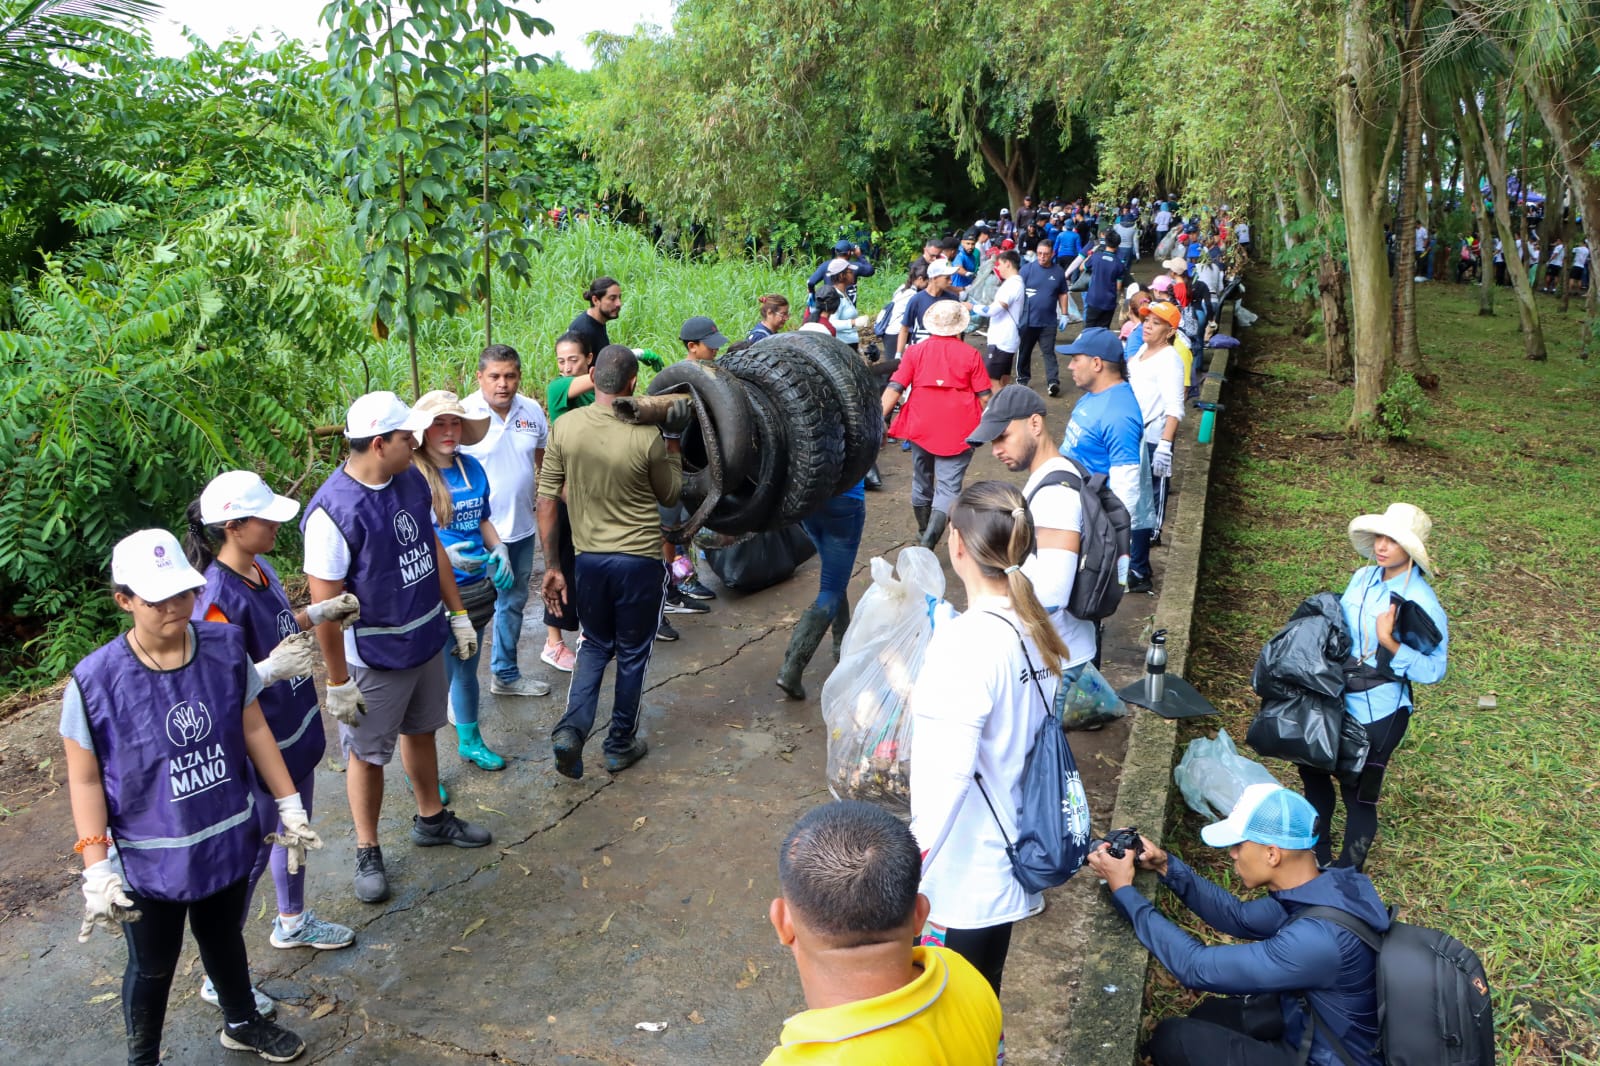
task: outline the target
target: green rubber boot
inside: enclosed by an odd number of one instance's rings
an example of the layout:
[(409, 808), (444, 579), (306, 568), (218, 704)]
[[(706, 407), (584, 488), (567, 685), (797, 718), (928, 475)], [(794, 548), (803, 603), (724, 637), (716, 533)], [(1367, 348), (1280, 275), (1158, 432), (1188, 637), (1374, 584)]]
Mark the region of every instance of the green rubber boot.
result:
[(806, 695), (801, 679), (804, 668), (813, 656), (832, 622), (834, 613), (814, 606), (808, 608), (797, 623), (791, 637), (780, 674), (775, 683), (793, 700), (806, 700)]
[(850, 620), (851, 613), (848, 599), (842, 599), (836, 613), (832, 624), (833, 638), (833, 656), (836, 663), (840, 661), (843, 644)]
[(490, 749), (483, 740), (479, 727), (476, 723), (457, 722), (456, 728), (458, 735), (458, 753), (462, 758), (487, 771), (498, 771), (505, 769), (506, 763), (501, 756)]

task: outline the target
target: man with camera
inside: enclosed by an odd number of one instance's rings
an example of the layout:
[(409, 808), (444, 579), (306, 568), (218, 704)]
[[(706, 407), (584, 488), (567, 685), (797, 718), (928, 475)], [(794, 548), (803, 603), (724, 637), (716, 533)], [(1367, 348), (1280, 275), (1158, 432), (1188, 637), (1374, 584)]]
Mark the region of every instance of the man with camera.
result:
[[(1330, 920), (1313, 915), (1297, 919), (1300, 911), (1317, 905), (1345, 911), (1382, 933), (1391, 921), (1369, 878), (1349, 868), (1319, 869), (1314, 853), (1316, 812), (1303, 796), (1275, 784), (1257, 783), (1244, 790), (1229, 817), (1202, 829), (1204, 843), (1229, 849), (1238, 878), (1248, 889), (1267, 888), (1267, 897), (1244, 901), (1192, 871), (1178, 857), (1131, 833), (1098, 844), (1086, 860), (1106, 884), (1139, 940), (1188, 989), (1221, 994), (1203, 1001), (1186, 1016), (1161, 1020), (1144, 1052), (1157, 1066), (1379, 1066), (1376, 955), (1356, 934)], [(1243, 942), (1207, 946), (1166, 918), (1132, 884), (1135, 864), (1154, 873), (1188, 908), (1221, 933)], [(1335, 1037), (1352, 1058), (1347, 1064), (1335, 1048)], [(1309, 1059), (1301, 1053), (1309, 1036)], [(1315, 1009), (1314, 1025), (1305, 1005)]]
[[(570, 411), (556, 424), (538, 481), (540, 539), (547, 555), (541, 595), (555, 614), (574, 596), (585, 630), (564, 713), (552, 735), (556, 769), (574, 780), (583, 774), (582, 751), (594, 723), (605, 669), (613, 657), (618, 663), (611, 726), (604, 744), (606, 768), (616, 774), (646, 755), (647, 743), (636, 735), (643, 682), (666, 593), (667, 572), (661, 561), (661, 520), (658, 505), (673, 506), (679, 499), (683, 474), (678, 442), (691, 417), (687, 403), (677, 405), (661, 427), (623, 423), (615, 416), (614, 399), (634, 394), (638, 372), (638, 358), (626, 347), (612, 344), (601, 351), (593, 366), (594, 404)], [(559, 562), (558, 506), (565, 487), (574, 548), (575, 587), (569, 590)]]

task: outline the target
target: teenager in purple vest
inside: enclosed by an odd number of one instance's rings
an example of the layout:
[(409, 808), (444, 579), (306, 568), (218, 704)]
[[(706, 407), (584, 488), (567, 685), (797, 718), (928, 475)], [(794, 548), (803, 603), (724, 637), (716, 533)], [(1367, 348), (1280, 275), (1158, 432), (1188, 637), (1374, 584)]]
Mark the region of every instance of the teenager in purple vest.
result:
[(434, 733), (446, 723), (447, 684), (444, 657), (447, 644), (459, 660), (471, 659), (477, 653), (477, 638), (459, 592), (443, 546), (433, 528), (430, 490), (424, 476), (411, 466), (415, 431), (426, 430), (433, 417), (411, 410), (392, 392), (374, 392), (358, 398), (349, 408), (345, 433), (351, 448), (350, 458), (317, 490), (302, 519), (306, 573), (314, 600), (330, 599), (349, 591), (361, 600), (361, 620), (342, 633), (337, 623), (323, 622), (315, 629), (329, 673), (325, 707), (337, 721), (347, 766), (346, 783), (357, 840), (356, 897), (372, 904), (388, 898), (389, 888), (378, 837), (385, 768), (399, 747), (417, 807), (409, 837), (416, 846), (483, 847), (493, 839), (486, 829), (469, 824), (442, 805)]
[(85, 918), (78, 937), (84, 943), (96, 925), (129, 941), (122, 993), (130, 1066), (158, 1064), (167, 1002), (188, 921), (226, 1020), (219, 1039), (224, 1049), (253, 1051), (274, 1062), (291, 1062), (305, 1051), (300, 1037), (262, 1018), (252, 993), (241, 919), (265, 821), (261, 785), (275, 798), (281, 831), (268, 838), (285, 846), (298, 865), (307, 847), (321, 847), (257, 698), (263, 688), (240, 628), (190, 620), (196, 592), (206, 581), (186, 560), (176, 539), (164, 530), (142, 530), (117, 543), (111, 564), (116, 604), (132, 616), (132, 629), (79, 662), (63, 695), (61, 723), (72, 813), (84, 866)]
[[(359, 601), (349, 593), (295, 611), (272, 565), (263, 556), (275, 546), (280, 525), (299, 514), (299, 502), (276, 494), (252, 471), (234, 470), (215, 477), (188, 509), (184, 551), (191, 564), (203, 573), (206, 584), (196, 598), (192, 619), (239, 626), (263, 687), (258, 700), (307, 813), (312, 809), (316, 769), (326, 750), (326, 740), (313, 678), (314, 640), (308, 631), (323, 620), (349, 625), (359, 617)], [(320, 919), (305, 904), (305, 865), (289, 862), (288, 850), (279, 843), (262, 846), (251, 873), (243, 921), (248, 918), (250, 896), (270, 865), (278, 909), (269, 942), (280, 950), (307, 947), (326, 951), (352, 945), (355, 933), (347, 927)], [(213, 982), (207, 976), (200, 997), (213, 1004), (218, 1000)], [(272, 1003), (257, 989), (258, 1010), (264, 1002)]]

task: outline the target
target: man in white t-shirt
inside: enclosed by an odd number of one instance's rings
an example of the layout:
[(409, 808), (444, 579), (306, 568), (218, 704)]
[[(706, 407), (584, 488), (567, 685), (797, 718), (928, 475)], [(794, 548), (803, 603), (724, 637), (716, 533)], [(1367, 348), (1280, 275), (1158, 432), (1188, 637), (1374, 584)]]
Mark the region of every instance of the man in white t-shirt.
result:
[(1020, 343), (1020, 326), (1025, 300), (1025, 289), (1019, 274), (1021, 263), (1019, 254), (1014, 249), (1006, 249), (995, 257), (994, 273), (1002, 280), (988, 306), (973, 307), (978, 314), (989, 317), (988, 345), (983, 359), (991, 382), (991, 390), (999, 390), (1010, 380)]
[(518, 647), (530, 586), (537, 528), (536, 484), (549, 436), (548, 419), (537, 403), (518, 392), (521, 375), (520, 354), (509, 345), (491, 344), (480, 355), (477, 377), (479, 389), (461, 401), (469, 416), (490, 418), (489, 429), (480, 443), (459, 449), (479, 460), (487, 474), (490, 490), (490, 521), (508, 551), (515, 579), (511, 587), (498, 593), (494, 611), (491, 692), (498, 695), (543, 696), (551, 692), (548, 682), (522, 676), (518, 662)]
[(1057, 472), (1082, 477), (1082, 471), (1062, 455), (1045, 427), (1046, 402), (1027, 386), (1009, 385), (995, 395), (968, 441), (975, 446), (991, 443), (994, 456), (1013, 472), (1027, 471), (1029, 477), (1022, 491), (1035, 527), (1036, 550), (1022, 567), (1069, 650), (1067, 681), (1077, 678), (1076, 668), (1095, 657), (1097, 637), (1095, 623), (1073, 616), (1067, 609), (1077, 574), (1081, 544), (1082, 520), (1078, 490), (1057, 478), (1044, 485), (1045, 480)]
[(1573, 293), (1581, 293), (1587, 288), (1588, 272), (1590, 257), (1590, 249), (1586, 240), (1579, 239), (1574, 245), (1572, 252), (1572, 266), (1569, 276), (1569, 287)]
[(1414, 280), (1421, 281), (1429, 280), (1430, 273), (1426, 261), (1426, 256), (1429, 245), (1429, 231), (1422, 222), (1418, 221), (1415, 226), (1414, 235)]

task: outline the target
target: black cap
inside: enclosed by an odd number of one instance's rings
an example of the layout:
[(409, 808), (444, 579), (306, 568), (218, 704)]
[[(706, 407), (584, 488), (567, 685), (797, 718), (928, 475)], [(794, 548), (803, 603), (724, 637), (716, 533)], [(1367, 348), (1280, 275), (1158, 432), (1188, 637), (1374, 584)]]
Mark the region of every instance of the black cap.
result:
[(996, 393), (986, 408), (980, 422), (966, 440), (973, 447), (989, 443), (1005, 432), (1010, 422), (1036, 415), (1044, 416), (1048, 412), (1044, 400), (1028, 386), (1013, 384), (1006, 386)]
[(720, 349), (728, 345), (728, 340), (718, 329), (712, 319), (706, 316), (694, 316), (685, 322), (680, 331), (680, 340), (685, 342), (698, 341), (713, 349)]

